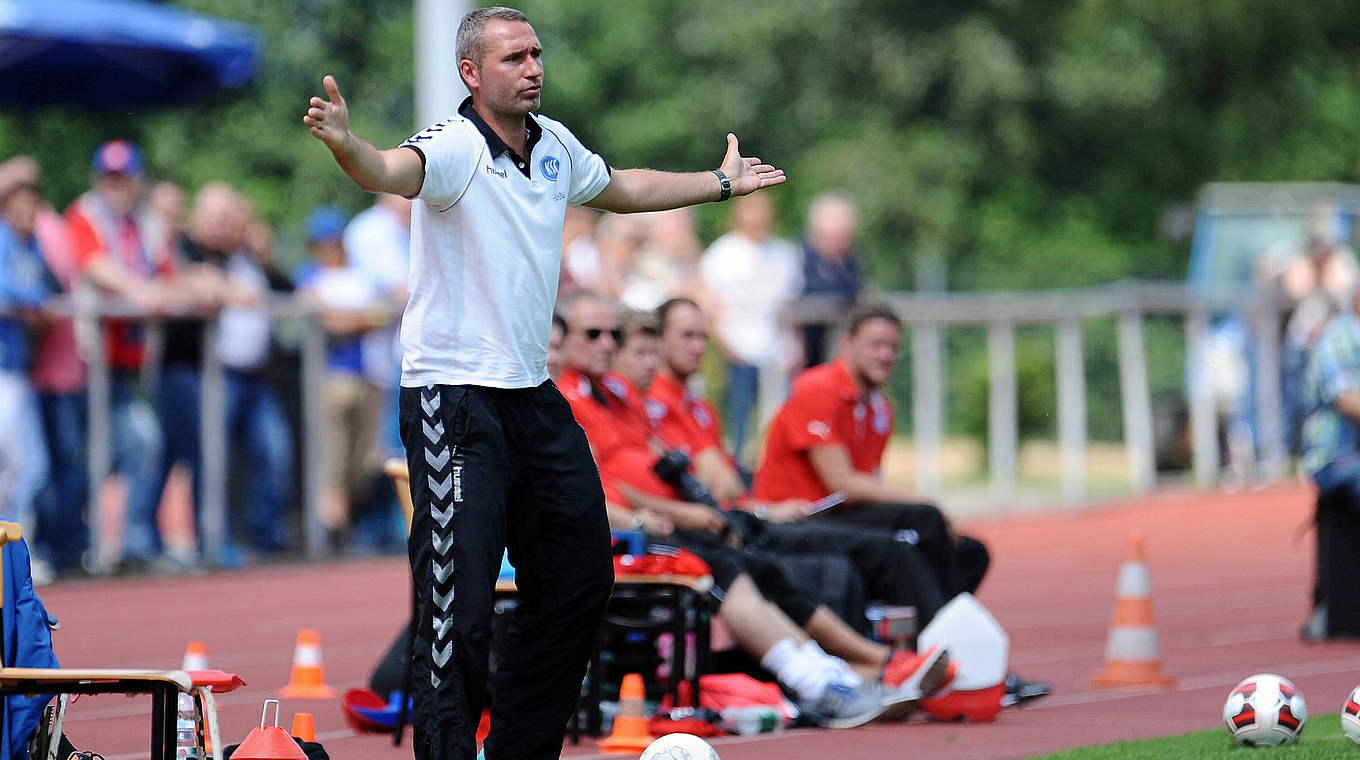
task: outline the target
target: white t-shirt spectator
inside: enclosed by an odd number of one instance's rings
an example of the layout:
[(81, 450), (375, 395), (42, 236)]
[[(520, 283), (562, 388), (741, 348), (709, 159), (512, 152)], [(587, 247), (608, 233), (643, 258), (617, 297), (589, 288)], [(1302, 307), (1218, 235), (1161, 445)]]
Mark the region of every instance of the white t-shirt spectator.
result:
[(719, 308), (715, 328), (724, 345), (741, 362), (754, 365), (766, 365), (773, 361), (786, 359), (793, 338), (779, 324), (780, 311), (801, 292), (802, 281), (799, 251), (792, 242), (772, 236), (758, 242), (730, 231), (713, 242), (700, 260), (700, 275), (706, 288), (717, 301)]
[[(410, 255), (410, 227), (389, 208), (374, 205), (356, 215), (344, 229), (343, 242), (350, 265), (369, 275), (384, 298), (389, 299), (406, 289)], [(394, 389), (399, 382), (401, 354), (398, 323), (395, 319), (390, 326), (372, 330), (363, 336), (361, 346), (365, 376), (379, 388)], [(394, 308), (403, 304), (393, 302)]]

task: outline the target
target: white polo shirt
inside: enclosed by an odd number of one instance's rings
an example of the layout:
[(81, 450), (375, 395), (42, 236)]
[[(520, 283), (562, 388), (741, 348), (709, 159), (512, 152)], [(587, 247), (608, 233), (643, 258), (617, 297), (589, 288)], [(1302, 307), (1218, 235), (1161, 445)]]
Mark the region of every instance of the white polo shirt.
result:
[(459, 109), (459, 115), (426, 128), (402, 144), (419, 153), (425, 166), (425, 180), (412, 210), (409, 296), (402, 323), (402, 385), (467, 384), (501, 388), (535, 387), (547, 379), (547, 348), (558, 284), (564, 216), (567, 204), (579, 205), (593, 199), (610, 183), (610, 169), (602, 158), (584, 147), (561, 123), (539, 115), (527, 117), (529, 160), (517, 156), (474, 111), (469, 97)]

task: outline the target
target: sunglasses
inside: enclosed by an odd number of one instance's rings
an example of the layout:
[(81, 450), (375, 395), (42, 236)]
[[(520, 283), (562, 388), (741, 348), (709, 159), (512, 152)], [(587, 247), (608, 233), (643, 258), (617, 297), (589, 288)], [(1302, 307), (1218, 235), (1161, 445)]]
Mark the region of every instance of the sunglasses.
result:
[(621, 328), (608, 329), (598, 328), (589, 328), (580, 331), (585, 335), (589, 341), (595, 341), (605, 334), (609, 334), (617, 345), (622, 342), (623, 332)]

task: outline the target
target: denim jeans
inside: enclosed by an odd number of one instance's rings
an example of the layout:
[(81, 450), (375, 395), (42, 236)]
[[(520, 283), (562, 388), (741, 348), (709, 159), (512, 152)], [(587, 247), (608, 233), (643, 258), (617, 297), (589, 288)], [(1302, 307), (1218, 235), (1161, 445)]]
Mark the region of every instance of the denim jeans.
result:
[(0, 479), (3, 483), (3, 511), (7, 518), (19, 522), (27, 532), (35, 528), (37, 511), (35, 501), (49, 477), (49, 460), (43, 433), (37, 399), (26, 377), (21, 373), (10, 370), (0, 370), (0, 430), (4, 430), (0, 442)]
[(287, 534), (281, 523), (292, 498), (294, 455), (291, 433), (279, 398), (264, 376), (227, 370), (225, 380), (227, 399), (227, 421), (231, 452), (243, 452), (248, 459), (249, 483), (243, 522), (245, 531), (253, 548), (260, 551), (276, 551), (287, 547)]
[(43, 393), (37, 396), (50, 466), (48, 485), (41, 493), (38, 504), (39, 518), (38, 545), (57, 571), (79, 567), (82, 554), (89, 546), (88, 530), (84, 515), (88, 500), (86, 429), (87, 398), (84, 392), (69, 393)]
[(741, 462), (742, 448), (745, 442), (749, 419), (756, 404), (759, 390), (759, 368), (755, 365), (746, 364), (729, 360), (726, 392), (727, 412), (726, 428), (731, 441), (730, 451)]
[(124, 559), (152, 559), (162, 551), (163, 545), (156, 518), (164, 483), (161, 473), (164, 446), (161, 429), (154, 410), (139, 394), (137, 377), (134, 373), (121, 372), (110, 375), (110, 402), (113, 468), (127, 480), (127, 498), (125, 516)]

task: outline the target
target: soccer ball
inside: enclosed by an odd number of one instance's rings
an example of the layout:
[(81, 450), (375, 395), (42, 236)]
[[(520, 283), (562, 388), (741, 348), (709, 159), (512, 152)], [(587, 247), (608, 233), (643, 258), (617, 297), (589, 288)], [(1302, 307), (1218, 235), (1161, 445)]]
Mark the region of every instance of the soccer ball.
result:
[(695, 735), (684, 733), (672, 733), (655, 740), (642, 753), (640, 760), (720, 760), (719, 755), (706, 741)]
[(1308, 717), (1303, 696), (1289, 680), (1277, 675), (1264, 673), (1248, 677), (1234, 687), (1225, 703), (1223, 715), (1227, 729), (1235, 742), (1243, 746), (1275, 746), (1296, 744)]
[(1354, 743), (1360, 744), (1360, 685), (1352, 690), (1343, 706), (1340, 718), (1342, 730), (1346, 737)]

